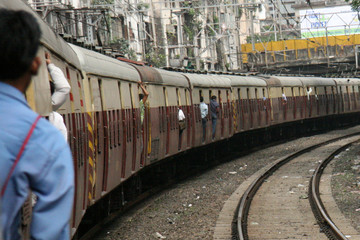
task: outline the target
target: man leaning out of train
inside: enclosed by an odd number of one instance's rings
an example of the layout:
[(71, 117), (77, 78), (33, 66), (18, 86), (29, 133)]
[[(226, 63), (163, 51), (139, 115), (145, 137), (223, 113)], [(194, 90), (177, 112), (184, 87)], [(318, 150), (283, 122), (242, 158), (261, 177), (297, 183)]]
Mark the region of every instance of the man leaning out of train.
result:
[(1, 207), (0, 211), (2, 232), (2, 237), (6, 240), (14, 240), (21, 239), (19, 232), (21, 224), (20, 210), (28, 196), (30, 189), (38, 196), (38, 200), (33, 210), (30, 234), (32, 239), (61, 240), (70, 238), (70, 232), (69, 223), (74, 195), (74, 171), (70, 149), (60, 132), (45, 119), (41, 117), (30, 109), (24, 96), (33, 76), (37, 74), (41, 61), (36, 55), (39, 47), (41, 34), (39, 26), (35, 18), (28, 12), (0, 9), (0, 49), (2, 61), (0, 65), (0, 167)]

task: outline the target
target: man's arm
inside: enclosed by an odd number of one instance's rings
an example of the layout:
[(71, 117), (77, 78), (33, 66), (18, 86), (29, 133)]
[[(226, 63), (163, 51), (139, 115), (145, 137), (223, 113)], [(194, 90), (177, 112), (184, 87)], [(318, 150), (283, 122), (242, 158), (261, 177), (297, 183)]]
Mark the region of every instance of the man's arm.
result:
[[(59, 138), (59, 142), (64, 142), (64, 147), (58, 152), (52, 153), (52, 157), (47, 158), (48, 163), (41, 172), (41, 176), (35, 180), (32, 186), (33, 192), (38, 196), (38, 200), (33, 210), (31, 229), (31, 233), (32, 239), (42, 239), (65, 240), (70, 238), (70, 232), (69, 223), (72, 211), (74, 195), (74, 172), (72, 159), (69, 147), (65, 144), (64, 140)], [(61, 138), (63, 137), (59, 134)]]
[(143, 84), (140, 80), (139, 83), (138, 83), (143, 92), (144, 95), (143, 100), (142, 98), (144, 105), (148, 97), (149, 93), (148, 92), (143, 85)]
[(70, 93), (71, 88), (61, 69), (57, 67), (51, 62), (50, 56), (47, 52), (45, 55), (46, 59), (46, 63), (48, 68), (48, 70), (53, 81), (55, 86), (55, 90), (51, 97), (52, 101), (53, 111), (56, 111), (66, 100), (67, 95)]

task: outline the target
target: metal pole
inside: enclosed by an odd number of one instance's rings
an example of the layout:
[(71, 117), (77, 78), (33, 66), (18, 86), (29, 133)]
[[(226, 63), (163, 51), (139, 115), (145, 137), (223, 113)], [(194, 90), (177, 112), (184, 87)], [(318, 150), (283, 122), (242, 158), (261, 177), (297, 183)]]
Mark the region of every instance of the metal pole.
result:
[(330, 66), (329, 51), (329, 47), (328, 34), (327, 25), (325, 28), (326, 34), (326, 49), (327, 63), (329, 69)]
[(253, 15), (253, 10), (250, 10), (250, 19), (251, 23), (250, 25), (251, 29), (250, 27), (251, 33), (252, 47), (252, 51), (255, 51), (255, 43), (254, 34), (254, 30)]

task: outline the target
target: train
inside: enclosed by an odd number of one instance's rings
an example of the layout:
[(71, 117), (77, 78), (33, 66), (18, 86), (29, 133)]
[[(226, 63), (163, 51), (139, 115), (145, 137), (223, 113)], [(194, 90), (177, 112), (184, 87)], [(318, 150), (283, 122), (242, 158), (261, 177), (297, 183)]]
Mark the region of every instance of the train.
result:
[[(45, 52), (49, 52), (55, 65), (61, 68), (71, 86), (71, 91), (67, 100), (58, 111), (64, 118), (68, 133), (68, 141), (72, 151), (75, 169), (76, 187), (73, 212), (71, 222), (72, 236), (75, 236), (86, 212), (110, 193), (142, 170), (164, 160), (190, 152), (190, 150), (208, 146), (231, 139), (245, 133), (251, 134), (255, 130), (261, 130), (265, 133), (288, 126), (294, 129), (310, 122), (329, 124), (338, 119), (353, 119), (357, 122), (360, 109), (360, 80), (356, 78), (328, 78), (297, 76), (276, 76), (236, 74), (196, 73), (177, 72), (119, 60), (66, 42), (59, 36), (25, 3), (20, 0), (0, 0), (0, 7), (31, 12), (37, 19), (41, 27), (42, 37), (38, 55), (45, 64)], [(44, 117), (52, 111), (48, 71), (44, 63), (25, 94), (30, 107)], [(201, 95), (209, 106), (210, 98), (215, 95), (220, 106), (215, 135), (212, 139), (210, 114), (208, 114), (206, 132), (204, 137), (199, 106)], [(139, 82), (143, 83), (149, 93), (146, 104), (143, 124), (140, 119), (139, 98)], [(178, 115), (178, 109), (182, 109), (185, 115), (186, 127), (180, 135)]]

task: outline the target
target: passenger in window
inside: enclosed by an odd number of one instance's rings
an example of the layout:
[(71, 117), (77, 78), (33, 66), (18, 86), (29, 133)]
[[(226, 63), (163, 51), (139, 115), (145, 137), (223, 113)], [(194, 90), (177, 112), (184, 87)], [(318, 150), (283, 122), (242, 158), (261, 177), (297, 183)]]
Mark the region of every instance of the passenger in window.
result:
[(210, 104), (210, 108), (212, 123), (212, 139), (216, 138), (215, 137), (216, 129), (217, 119), (219, 111), (219, 107), (220, 107), (217, 101), (216, 102), (216, 97), (214, 94), (211, 98)]
[(285, 93), (282, 93), (282, 103), (283, 105), (287, 104), (287, 99)]
[(178, 147), (179, 151), (181, 147), (181, 138), (183, 130), (187, 127), (186, 126), (185, 115), (181, 108), (178, 107), (178, 113), (179, 129), (179, 142)]
[[(41, 30), (34, 16), (24, 11), (17, 11), (0, 9), (0, 49), (2, 60), (0, 67), (0, 150), (1, 155), (0, 168), (1, 207), (0, 212), (0, 222), (3, 232), (1, 236), (4, 240), (21, 239), (19, 231), (21, 224), (21, 208), (28, 196), (29, 190), (33, 191), (39, 198), (32, 212), (30, 239), (70, 239), (69, 223), (73, 206), (74, 194), (74, 171), (70, 148), (59, 131), (54, 126), (30, 109), (24, 95), (31, 82), (33, 76), (37, 75), (41, 62), (40, 57), (36, 56), (40, 45)], [(51, 221), (54, 217), (57, 221)]]
[(312, 88), (311, 87), (307, 87), (307, 91), (306, 92), (308, 101), (309, 99), (310, 101), (310, 95), (312, 91)]
[(140, 81), (139, 80), (138, 84), (141, 89), (143, 93), (140, 93), (139, 95), (140, 103), (139, 101), (140, 114), (141, 124), (143, 124), (144, 117), (145, 113), (145, 104), (147, 100), (149, 94), (148, 92), (143, 85), (144, 84)]
[(200, 97), (200, 109), (202, 121), (203, 135), (202, 140), (204, 143), (206, 136), (206, 128), (207, 118), (206, 118), (208, 114), (208, 108), (207, 104), (204, 103), (204, 99), (201, 95)]
[(59, 113), (55, 112), (65, 103), (66, 99), (70, 92), (71, 88), (61, 69), (57, 67), (52, 63), (50, 58), (50, 54), (46, 52), (45, 55), (47, 67), (52, 80), (50, 83), (51, 96), (52, 106), (52, 111), (49, 115), (49, 120), (63, 135), (66, 141), (68, 141), (67, 130), (63, 117)]

